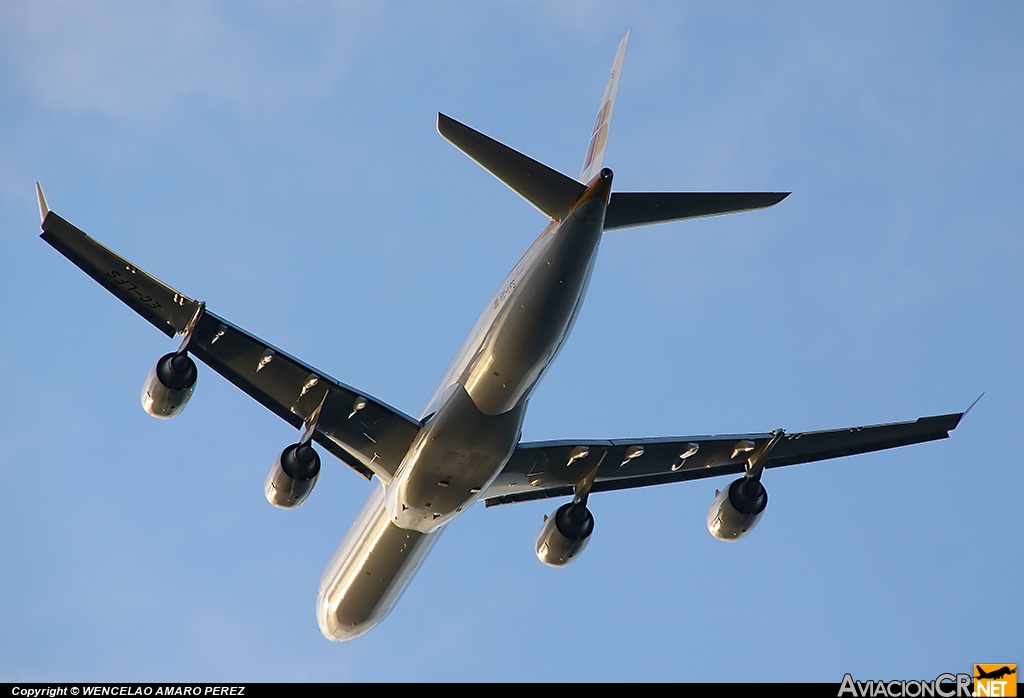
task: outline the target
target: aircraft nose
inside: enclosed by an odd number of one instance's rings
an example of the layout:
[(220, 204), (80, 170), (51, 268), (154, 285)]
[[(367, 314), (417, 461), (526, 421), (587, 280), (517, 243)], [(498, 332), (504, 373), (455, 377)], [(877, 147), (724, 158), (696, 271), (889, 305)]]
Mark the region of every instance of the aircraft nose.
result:
[(332, 604), (329, 599), (321, 598), (318, 604), (317, 615), (318, 625), (324, 637), (331, 641), (342, 642), (351, 640), (363, 635), (378, 624), (382, 618), (381, 614), (366, 613), (366, 609), (354, 609), (356, 613), (352, 613), (352, 609), (341, 604)]

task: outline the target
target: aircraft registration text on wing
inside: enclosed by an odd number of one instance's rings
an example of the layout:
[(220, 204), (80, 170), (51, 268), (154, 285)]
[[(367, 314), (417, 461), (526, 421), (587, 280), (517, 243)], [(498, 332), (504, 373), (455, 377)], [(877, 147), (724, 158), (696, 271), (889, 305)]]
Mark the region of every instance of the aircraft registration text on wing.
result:
[(272, 504), (285, 509), (301, 506), (313, 489), (322, 467), (315, 443), (367, 479), (379, 479), (322, 576), (317, 603), (318, 626), (329, 640), (348, 640), (367, 632), (386, 616), (447, 524), (481, 498), (489, 506), (552, 497), (572, 497), (547, 517), (536, 539), (536, 554), (546, 565), (564, 566), (578, 557), (589, 541), (595, 522), (587, 503), (591, 493), (727, 475), (740, 476), (718, 493), (706, 518), (710, 533), (723, 540), (738, 540), (756, 526), (768, 503), (763, 470), (946, 438), (964, 414), (956, 413), (891, 424), (804, 433), (769, 432), (718, 436), (522, 443), (521, 430), (530, 396), (567, 337), (580, 308), (604, 231), (765, 208), (785, 199), (787, 193), (612, 193), (613, 172), (602, 164), (628, 37), (618, 47), (578, 180), (568, 177), (440, 113), (437, 131), (551, 220), (498, 288), (417, 418), (413, 417), (306, 364), (240, 328), (117, 255), (50, 210), (37, 183), (43, 239), (168, 337), (181, 336), (178, 349), (160, 358), (145, 381), (141, 395), (144, 409), (153, 416), (170, 419), (183, 409), (197, 384), (196, 357), (297, 429), (301, 436), (278, 455), (265, 480), (265, 495)]

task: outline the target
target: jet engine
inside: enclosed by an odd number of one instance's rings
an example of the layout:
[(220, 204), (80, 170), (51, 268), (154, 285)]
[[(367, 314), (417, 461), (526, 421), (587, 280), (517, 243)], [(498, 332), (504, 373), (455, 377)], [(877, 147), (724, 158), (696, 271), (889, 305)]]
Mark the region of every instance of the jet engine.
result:
[(286, 447), (278, 457), (268, 474), (265, 484), (265, 494), (268, 501), (276, 507), (287, 509), (298, 507), (305, 501), (315, 486), (320, 471), (321, 463), (319, 455), (313, 447), (307, 443), (297, 443)]
[(561, 506), (551, 516), (547, 517), (538, 535), (536, 542), (536, 553), (541, 562), (551, 567), (562, 567), (574, 560), (585, 549), (594, 527), (594, 518), (584, 503), (570, 502)]
[(193, 392), (197, 378), (197, 370), (194, 361), (184, 352), (167, 354), (160, 358), (150, 372), (144, 384), (141, 394), (142, 406), (147, 413), (157, 418), (168, 419), (177, 415), (185, 406)]
[(707, 524), (709, 532), (718, 539), (726, 541), (736, 541), (748, 533), (758, 522), (767, 505), (768, 493), (758, 479), (743, 477), (733, 482), (727, 489), (719, 492), (707, 515)]

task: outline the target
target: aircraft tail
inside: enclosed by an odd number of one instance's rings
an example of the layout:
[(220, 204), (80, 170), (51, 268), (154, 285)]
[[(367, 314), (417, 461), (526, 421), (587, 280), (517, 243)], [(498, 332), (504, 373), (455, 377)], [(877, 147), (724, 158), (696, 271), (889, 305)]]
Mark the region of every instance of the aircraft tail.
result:
[(602, 100), (595, 122), (584, 161), (579, 178), (581, 182), (589, 182), (598, 174), (602, 167), (603, 159), (620, 77), (629, 38), (628, 30), (618, 46)]
[[(438, 113), (437, 130), (442, 136), (552, 220), (562, 220), (586, 190), (585, 183), (592, 181), (601, 172), (607, 139), (629, 36), (629, 31), (619, 43), (589, 143), (579, 182), (443, 114)], [(606, 213), (604, 229), (608, 230), (738, 212), (770, 207), (788, 196), (788, 192), (758, 192), (748, 193), (714, 192), (701, 193), (683, 192), (661, 193), (627, 192), (611, 194)]]

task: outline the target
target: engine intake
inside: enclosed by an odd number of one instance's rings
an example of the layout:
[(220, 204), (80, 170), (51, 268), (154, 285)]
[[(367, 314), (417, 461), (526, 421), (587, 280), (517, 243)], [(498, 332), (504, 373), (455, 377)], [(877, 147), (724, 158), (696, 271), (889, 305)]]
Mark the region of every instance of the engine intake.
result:
[(275, 461), (265, 481), (265, 494), (268, 501), (276, 507), (290, 509), (300, 506), (308, 497), (315, 485), (319, 475), (321, 464), (320, 456), (309, 443), (297, 444), (286, 447)]
[(142, 408), (149, 414), (160, 419), (169, 419), (180, 413), (192, 395), (198, 375), (195, 363), (187, 353), (169, 353), (159, 359), (147, 377), (141, 393)]
[(547, 518), (537, 537), (536, 544), (536, 553), (541, 562), (551, 567), (561, 567), (570, 563), (585, 549), (594, 527), (594, 519), (588, 508), (583, 504), (569, 502), (558, 508), (554, 514)]
[(766, 507), (768, 497), (767, 492), (759, 480), (743, 477), (733, 482), (726, 490), (719, 492), (707, 515), (707, 524), (709, 532), (718, 539), (726, 541), (735, 541), (746, 535), (759, 521)]

